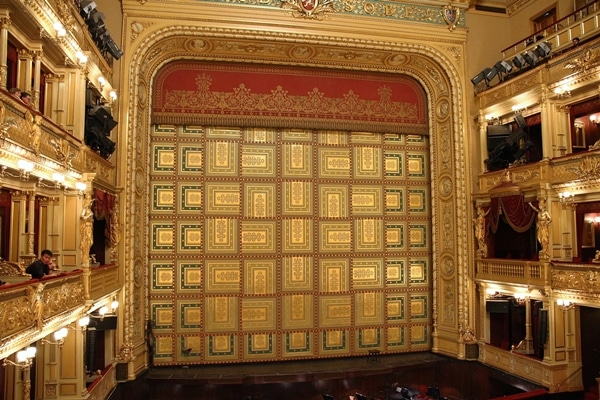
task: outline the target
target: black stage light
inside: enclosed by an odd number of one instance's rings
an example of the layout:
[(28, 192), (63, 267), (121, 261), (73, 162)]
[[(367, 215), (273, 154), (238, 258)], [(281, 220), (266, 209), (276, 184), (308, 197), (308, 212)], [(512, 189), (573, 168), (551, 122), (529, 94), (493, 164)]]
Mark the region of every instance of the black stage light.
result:
[(114, 59), (118, 60), (123, 54), (123, 53), (118, 47), (112, 38), (110, 38), (107, 42), (107, 48), (108, 52), (112, 55)]
[(526, 63), (525, 59), (522, 54), (517, 54), (513, 60), (512, 61), (513, 65), (520, 69), (524, 67)]
[(514, 122), (517, 124), (518, 128), (523, 129), (528, 126), (527, 125), (527, 124), (524, 117), (523, 118), (522, 114), (517, 114), (514, 118)]
[(498, 69), (495, 68), (497, 67), (491, 67), (493, 68), (488, 68), (484, 69), (484, 76), (486, 80), (486, 81), (490, 82), (498, 73)]
[(476, 85), (485, 79), (485, 75), (483, 70), (482, 72), (481, 72), (471, 79), (471, 82), (474, 84), (472, 85)]
[(89, 13), (97, 7), (96, 3), (92, 0), (81, 0), (79, 4), (80, 9), (83, 14), (85, 15), (89, 15)]
[(111, 112), (109, 107), (103, 106), (94, 106), (88, 113), (88, 117), (91, 117), (96, 124), (96, 126), (99, 126), (103, 132), (107, 135), (109, 135), (111, 130), (118, 124), (112, 117)]
[(543, 42), (537, 45), (535, 49), (535, 53), (540, 57), (544, 58), (548, 56), (550, 54), (551, 50), (551, 44), (548, 42)]
[(513, 68), (511, 64), (508, 61), (502, 60), (500, 61), (499, 61), (495, 64), (495, 68), (500, 72), (505, 73), (509, 73), (511, 72)]
[(108, 159), (112, 154), (115, 150), (116, 146), (115, 142), (109, 139), (107, 135), (98, 127), (86, 127), (85, 132), (85, 143), (93, 150), (99, 153), (103, 158)]
[(537, 62), (539, 57), (538, 56), (534, 51), (530, 50), (527, 50), (523, 55), (524, 58), (528, 65), (529, 64), (531, 66), (535, 66), (535, 65)]

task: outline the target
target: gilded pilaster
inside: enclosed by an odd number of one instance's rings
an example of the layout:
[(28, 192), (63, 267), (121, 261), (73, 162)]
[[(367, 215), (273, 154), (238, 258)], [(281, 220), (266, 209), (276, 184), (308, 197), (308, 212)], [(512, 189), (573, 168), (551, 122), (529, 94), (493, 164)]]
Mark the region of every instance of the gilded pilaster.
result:
[(11, 22), (10, 18), (7, 11), (2, 10), (0, 13), (0, 87), (8, 89), (7, 86), (7, 59), (8, 37), (8, 27), (10, 26)]
[(546, 154), (551, 154), (551, 157), (557, 157), (564, 156), (567, 152), (567, 150), (572, 148), (570, 132), (570, 106), (554, 103), (549, 106), (550, 110), (550, 114), (553, 118), (553, 126), (556, 128), (549, 132), (557, 132), (549, 138), (545, 137), (552, 146), (552, 152)]
[(32, 88), (31, 84), (32, 80), (32, 66), (33, 54), (30, 50), (26, 49), (19, 49), (18, 54), (18, 68), (17, 77), (18, 87), (23, 89), (21, 91), (27, 92), (31, 92)]
[(42, 49), (38, 50), (32, 50), (32, 54), (34, 63), (33, 79), (32, 98), (32, 108), (39, 111), (44, 112), (44, 110), (39, 110), (40, 102), (40, 96), (41, 74), (41, 67)]

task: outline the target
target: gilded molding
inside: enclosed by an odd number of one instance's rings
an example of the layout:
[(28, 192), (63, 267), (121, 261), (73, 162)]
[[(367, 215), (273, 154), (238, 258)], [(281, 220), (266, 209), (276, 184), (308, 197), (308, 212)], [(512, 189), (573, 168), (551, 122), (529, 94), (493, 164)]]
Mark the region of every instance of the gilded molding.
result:
[(336, 11), (333, 5), (334, 0), (281, 0), (281, 8), (288, 10), (293, 17), (298, 18), (302, 18), (322, 20), (328, 13), (332, 13)]
[[(460, 59), (460, 46), (448, 54), (428, 45), (422, 44), (375, 42), (294, 34), (274, 34), (243, 30), (171, 26), (154, 32), (142, 28), (135, 38), (140, 41), (138, 47), (125, 52), (129, 68), (129, 91), (121, 98), (129, 107), (124, 111), (132, 122), (128, 125), (127, 144), (125, 193), (126, 215), (130, 216), (132, 223), (125, 226), (124, 242), (125, 252), (125, 265), (130, 265), (125, 276), (126, 305), (123, 311), (125, 323), (124, 343), (136, 342), (144, 337), (145, 320), (149, 318), (149, 309), (144, 306), (148, 284), (147, 254), (148, 250), (148, 227), (144, 219), (148, 212), (148, 137), (152, 78), (160, 68), (171, 60), (182, 59), (252, 62), (314, 66), (408, 74), (416, 78), (423, 86), (428, 95), (430, 113), (432, 182), (443, 176), (443, 194), (437, 183), (432, 183), (432, 225), (443, 228), (434, 231), (433, 243), (440, 243), (441, 247), (434, 257), (433, 325), (445, 327), (444, 332), (434, 336), (437, 341), (445, 341), (443, 346), (432, 345), (443, 353), (457, 346), (458, 332), (474, 324), (470, 319), (470, 301), (460, 298), (459, 293), (467, 293), (469, 273), (466, 266), (455, 267), (457, 260), (468, 258), (468, 241), (462, 232), (467, 230), (466, 218), (469, 212), (454, 198), (464, 198), (468, 192), (465, 171), (465, 149), (462, 124), (464, 89), (454, 63)], [(438, 316), (436, 299), (443, 299)], [(442, 261), (444, 266), (444, 279), (439, 278)]]
[(42, 300), (43, 306), (42, 319), (46, 320), (70, 308), (79, 304), (83, 304), (85, 300), (84, 295), (84, 289), (81, 281), (74, 282), (66, 282), (59, 286), (50, 287), (43, 291)]
[(579, 179), (588, 181), (600, 179), (600, 161), (597, 156), (589, 156), (583, 158), (579, 160), (579, 165), (569, 168), (577, 177)]
[(600, 271), (589, 269), (580, 271), (556, 269), (553, 268), (551, 273), (552, 279), (552, 288), (555, 290), (566, 290), (578, 292), (585, 292), (589, 294), (595, 294), (600, 293)]
[[(377, 1), (359, 0), (351, 2), (344, 0), (333, 0), (330, 8), (337, 14), (355, 15), (397, 20), (407, 22), (412, 22), (432, 24), (453, 27), (453, 28), (460, 27), (464, 28), (466, 24), (465, 16), (461, 13), (459, 8), (455, 6), (449, 6), (443, 3), (438, 6), (434, 5), (422, 5), (408, 4), (391, 1)], [(307, 15), (307, 11), (310, 7), (299, 5), (300, 9), (296, 10), (298, 4), (301, 0), (293, 1), (293, 0), (282, 2), (282, 0), (214, 0), (211, 2), (219, 4), (222, 3), (249, 6), (257, 6), (271, 8), (282, 8), (282, 3), (290, 5), (285, 6), (296, 11), (298, 18)], [(453, 7), (450, 9), (458, 11), (454, 17), (448, 15), (443, 7)], [(461, 5), (461, 9), (468, 7), (470, 1), (458, 2), (455, 1), (452, 3)], [(142, 5), (147, 1), (139, 0)], [(451, 24), (445, 19), (447, 18), (452, 22)], [(327, 0), (324, 4), (330, 4)], [(308, 2), (303, 2), (308, 5)]]
[(37, 326), (40, 320), (37, 318), (37, 314), (33, 312), (36, 299), (34, 290), (28, 287), (2, 294), (2, 301), (0, 305), (0, 335), (2, 345), (13, 335), (23, 330)]
[(138, 21), (132, 21), (130, 25), (130, 39), (132, 42), (136, 39), (137, 39), (140, 34), (149, 27), (155, 24), (146, 22), (146, 23)]
[(511, 16), (527, 6), (529, 3), (533, 3), (535, 0), (507, 0), (507, 6), (506, 10), (508, 15)]

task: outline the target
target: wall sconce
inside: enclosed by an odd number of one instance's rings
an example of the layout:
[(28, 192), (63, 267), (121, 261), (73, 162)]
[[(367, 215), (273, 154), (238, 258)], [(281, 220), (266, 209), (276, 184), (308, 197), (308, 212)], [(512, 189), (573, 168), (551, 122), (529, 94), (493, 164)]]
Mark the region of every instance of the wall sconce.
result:
[(34, 168), (34, 164), (30, 161), (22, 159), (20, 159), (17, 164), (18, 167), (20, 171), (20, 176), (21, 180), (25, 181), (29, 180), (29, 177), (30, 173)]
[(514, 293), (513, 298), (514, 296), (515, 301), (520, 305), (524, 305), (527, 301), (530, 298), (524, 293)]
[(87, 184), (84, 182), (77, 181), (76, 183), (75, 181), (75, 186), (74, 190), (70, 190), (69, 188), (65, 186), (65, 191), (64, 189), (65, 194), (76, 194), (81, 197), (83, 197), (87, 188)]
[(516, 114), (522, 114), (528, 108), (522, 104), (516, 104), (512, 106), (512, 111)]
[(59, 22), (57, 22), (53, 24), (56, 34), (56, 38), (59, 40), (63, 39), (66, 35), (67, 34), (66, 30), (63, 25)]
[(88, 58), (85, 54), (80, 51), (77, 51), (75, 55), (77, 59), (79, 64), (82, 65), (88, 62)]
[(42, 344), (46, 344), (57, 345), (59, 346), (59, 348), (63, 346), (64, 342), (65, 339), (68, 334), (68, 328), (64, 327), (54, 332), (53, 337), (54, 337), (54, 341), (43, 339), (41, 341)]
[(90, 317), (86, 315), (86, 316), (83, 317), (79, 319), (77, 323), (79, 327), (79, 329), (71, 326), (69, 324), (68, 328), (69, 328), (76, 331), (86, 331), (90, 323)]
[(575, 307), (575, 303), (572, 302), (572, 301), (564, 299), (558, 299), (557, 298), (556, 303), (560, 310), (565, 311), (567, 311)]
[(596, 114), (591, 114), (589, 118), (591, 122), (595, 124), (598, 127), (600, 127), (600, 121), (597, 120), (597, 118), (598, 118)]
[(102, 76), (98, 77), (98, 82), (101, 89), (103, 88), (106, 83), (106, 79)]
[(28, 368), (32, 365), (33, 359), (35, 356), (37, 351), (36, 347), (28, 347), (28, 348), (20, 351), (16, 353), (16, 362), (6, 358), (2, 361), (4, 366), (11, 365), (16, 366), (22, 369)]
[(65, 176), (62, 174), (54, 172), (52, 178), (53, 176), (53, 181), (54, 179), (56, 189), (60, 189), (62, 185), (63, 185), (65, 181)]
[(76, 182), (75, 184), (75, 188), (80, 196), (83, 196), (85, 191), (87, 188), (87, 184), (84, 182)]
[(559, 193), (559, 199), (564, 208), (573, 208), (577, 205), (574, 202), (574, 194), (568, 191), (564, 191), (566, 192)]
[(110, 311), (108, 306), (103, 306), (98, 309), (98, 315), (90, 314), (90, 316), (94, 318), (98, 318), (101, 320), (103, 320), (105, 316), (110, 315), (114, 315), (116, 310), (119, 306), (119, 302), (115, 300), (113, 300), (110, 305)]
[(501, 123), (499, 117), (492, 114), (489, 114), (485, 116), (485, 119), (488, 125), (493, 125)]
[(109, 93), (110, 98), (112, 103), (116, 102), (117, 98), (117, 94), (115, 90), (111, 90)]
[(558, 98), (567, 98), (571, 96), (571, 92), (569, 87), (565, 85), (560, 85), (562, 86), (559, 86), (554, 89), (554, 93), (556, 94)]

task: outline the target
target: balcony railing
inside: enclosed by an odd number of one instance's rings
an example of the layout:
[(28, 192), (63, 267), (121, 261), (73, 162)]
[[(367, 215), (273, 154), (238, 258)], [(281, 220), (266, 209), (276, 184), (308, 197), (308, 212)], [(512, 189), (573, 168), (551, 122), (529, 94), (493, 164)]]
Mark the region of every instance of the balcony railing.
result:
[(517, 55), (533, 49), (538, 45), (540, 40), (551, 43), (553, 53), (557, 53), (567, 49), (573, 46), (572, 39), (577, 37), (582, 42), (598, 34), (600, 13), (600, 0), (597, 0), (592, 3), (585, 6), (579, 9), (544, 29), (534, 33), (534, 34), (502, 50), (502, 59), (509, 60)]
[(493, 281), (502, 283), (513, 284), (517, 284), (530, 286), (545, 287), (548, 283), (548, 264), (537, 261), (499, 259), (498, 259), (481, 259), (476, 261), (476, 269), (475, 278), (479, 280)]
[[(549, 27), (523, 39), (501, 51), (501, 58), (498, 62), (511, 67), (509, 71), (504, 72), (500, 71), (492, 76), (498, 75), (501, 83), (510, 80), (547, 62), (554, 56), (565, 52), (574, 48), (573, 39), (577, 37), (581, 43), (597, 37), (600, 33), (600, 0), (591, 3), (555, 23)], [(550, 54), (544, 57), (536, 56), (537, 60), (531, 60), (533, 65), (526, 62), (522, 59), (519, 64), (514, 62), (516, 55), (524, 55), (529, 51), (534, 53), (540, 43), (547, 43), (551, 48)], [(491, 79), (481, 79), (475, 86), (475, 95), (484, 92), (498, 85), (490, 85)], [(490, 65), (491, 70), (499, 67)]]
[(81, 270), (41, 280), (33, 279), (23, 283), (3, 285), (0, 289), (0, 342), (2, 346), (0, 350), (0, 358), (3, 358), (14, 352), (16, 348), (24, 347), (30, 343), (47, 335), (58, 327), (66, 325), (73, 316), (83, 312), (85, 305), (83, 274)]
[[(0, 90), (0, 106), (4, 111), (4, 117), (0, 124), (0, 144), (5, 143), (0, 150), (0, 156), (7, 160), (14, 160), (14, 153), (19, 153), (22, 158), (33, 161), (39, 166), (36, 177), (53, 183), (51, 171), (45, 166), (57, 163), (62, 167), (77, 174), (83, 171), (96, 174), (95, 180), (105, 186), (110, 187), (116, 185), (116, 169), (112, 163), (94, 152), (71, 133), (43, 115), (38, 127), (40, 131), (40, 138), (39, 143), (34, 143), (31, 136), (32, 122), (27, 120), (27, 108), (17, 99), (4, 90)], [(3, 165), (8, 168), (16, 168), (16, 160), (14, 165)]]

